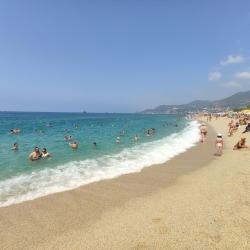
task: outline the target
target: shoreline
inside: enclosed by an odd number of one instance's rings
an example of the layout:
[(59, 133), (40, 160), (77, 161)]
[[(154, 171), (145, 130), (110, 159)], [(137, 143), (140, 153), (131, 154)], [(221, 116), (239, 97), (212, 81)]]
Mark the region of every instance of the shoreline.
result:
[[(0, 233), (1, 239), (5, 239), (9, 242), (4, 243), (13, 247), (25, 247), (26, 249), (31, 245), (41, 243), (50, 237), (54, 233), (55, 235), (63, 233), (62, 227), (71, 227), (68, 229), (76, 229), (80, 227), (84, 227), (98, 220), (105, 211), (122, 206), (127, 202), (141, 197), (150, 195), (160, 189), (165, 188), (174, 184), (180, 176), (190, 174), (194, 171), (205, 165), (212, 160), (212, 156), (206, 153), (207, 151), (212, 152), (212, 146), (210, 141), (201, 148), (199, 143), (171, 159), (165, 163), (143, 168), (140, 172), (125, 174), (112, 179), (103, 180), (85, 185), (72, 190), (52, 194), (32, 200), (0, 208), (0, 229), (8, 227), (7, 221), (11, 221), (12, 229), (14, 224), (14, 232), (10, 233), (15, 235), (15, 240), (11, 243), (6, 233)], [(40, 221), (48, 229), (55, 226), (54, 232), (41, 232), (41, 228), (32, 222), (34, 221)], [(195, 154), (204, 155), (197, 160), (193, 161)], [(25, 225), (29, 226), (22, 229), (17, 225)], [(213, 130), (209, 127), (209, 133), (214, 134)], [(188, 163), (184, 168), (183, 162)], [(65, 221), (64, 216), (70, 217)], [(81, 210), (78, 217), (75, 215)], [(64, 208), (67, 203), (68, 208)], [(4, 242), (0, 242), (0, 247), (3, 243)], [(27, 244), (27, 238), (31, 238), (28, 240)], [(21, 240), (25, 238), (25, 241)]]
[[(221, 249), (248, 250), (250, 245), (250, 185), (249, 176), (250, 150), (235, 151), (231, 149), (241, 135), (242, 128), (232, 137), (226, 137), (228, 119), (222, 118), (209, 123), (212, 128), (209, 127), (209, 140), (204, 144), (199, 144), (161, 165), (145, 168), (139, 173), (133, 173), (87, 185), (74, 190), (63, 192), (4, 208), (0, 208), (0, 248), (8, 249), (118, 249), (142, 250), (165, 249)], [(215, 135), (213, 131), (224, 133), (225, 147), (222, 157), (214, 157), (214, 145)], [(250, 135), (245, 134), (249, 143)]]
[[(15, 176), (0, 183), (0, 187), (7, 188), (6, 194), (3, 194), (2, 199), (0, 202), (0, 207), (6, 207), (50, 195), (55, 193), (59, 193), (76, 189), (83, 186), (96, 182), (116, 178), (125, 174), (140, 172), (143, 169), (150, 166), (164, 163), (192, 147), (196, 144), (199, 138), (197, 121), (189, 121), (181, 131), (170, 134), (165, 137), (148, 142), (143, 143), (122, 149), (120, 152), (110, 155), (110, 160), (103, 155), (92, 159), (81, 160), (78, 162), (71, 161), (74, 165), (68, 162), (50, 170), (42, 169), (31, 173)], [(12, 190), (16, 190), (16, 194), (12, 193)], [(6, 195), (6, 199), (3, 200), (4, 195)], [(100, 167), (95, 168), (95, 164)]]

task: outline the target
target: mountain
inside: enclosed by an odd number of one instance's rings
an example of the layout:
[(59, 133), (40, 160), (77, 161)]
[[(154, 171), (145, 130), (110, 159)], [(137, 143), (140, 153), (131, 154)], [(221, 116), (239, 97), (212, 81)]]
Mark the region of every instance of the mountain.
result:
[(212, 110), (222, 110), (236, 108), (243, 108), (249, 106), (250, 106), (250, 91), (246, 91), (248, 92), (239, 92), (229, 97), (219, 100), (215, 101), (201, 100), (196, 100), (186, 104), (176, 105), (161, 105), (153, 109), (148, 109), (141, 112), (141, 113), (146, 114), (168, 114), (185, 113), (189, 111), (197, 111), (205, 109)]
[(215, 102), (216, 105), (224, 107), (236, 108), (247, 107), (245, 106), (250, 106), (250, 91), (246, 91), (248, 92), (239, 92), (229, 97)]

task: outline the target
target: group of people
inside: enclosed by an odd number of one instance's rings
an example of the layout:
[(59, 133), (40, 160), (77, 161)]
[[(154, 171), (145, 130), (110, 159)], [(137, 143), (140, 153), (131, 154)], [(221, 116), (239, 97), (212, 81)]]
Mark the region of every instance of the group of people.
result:
[[(237, 120), (231, 120), (228, 125), (228, 136), (233, 136), (233, 134), (237, 131), (239, 127), (243, 125), (247, 125), (242, 133), (250, 132), (250, 121), (249, 123), (250, 118), (245, 116), (241, 116), (237, 117), (233, 117)], [(224, 146), (224, 142), (223, 137), (221, 133), (218, 133), (216, 137), (215, 144), (216, 150), (215, 155), (220, 156), (222, 155)], [(200, 129), (201, 141), (203, 144), (207, 139), (207, 132), (208, 134), (207, 126), (204, 122), (200, 125)], [(234, 145), (233, 150), (237, 150), (245, 148), (247, 148), (246, 141), (246, 137), (242, 136), (238, 142)], [(212, 119), (212, 115), (210, 114), (211, 115), (207, 115), (207, 121), (211, 121)], [(216, 119), (218, 119), (218, 116), (216, 116)]]
[[(221, 132), (220, 134), (219, 132), (216, 137), (215, 144), (216, 150), (215, 155), (220, 156), (221, 156), (223, 151), (224, 143), (222, 136)], [(200, 126), (201, 141), (202, 143), (206, 142), (208, 133), (207, 125), (204, 123), (203, 122)]]
[(156, 130), (155, 128), (151, 128), (146, 130), (144, 131), (146, 132), (144, 132), (146, 136), (151, 136), (155, 134)]
[(237, 131), (240, 126), (240, 123), (238, 121), (234, 122), (234, 120), (231, 120), (228, 125), (228, 136), (233, 136), (233, 134)]
[(28, 159), (32, 161), (34, 161), (38, 160), (42, 158), (48, 158), (52, 156), (49, 152), (48, 153), (46, 148), (43, 148), (41, 152), (40, 151), (38, 147), (35, 147), (33, 152), (29, 155)]
[[(48, 152), (46, 148), (43, 148), (41, 152), (40, 153), (39, 147), (35, 147), (32, 153), (29, 154), (28, 159), (32, 161), (34, 161), (38, 160), (42, 158), (47, 158), (52, 157), (52, 154)], [(74, 138), (70, 135), (65, 135), (64, 138), (64, 140), (69, 142), (69, 147), (74, 150), (77, 150), (79, 145), (77, 141), (73, 139)], [(119, 136), (116, 137), (115, 143), (118, 144), (122, 143), (121, 142), (121, 138), (120, 136), (125, 136), (125, 130), (121, 130), (119, 133)], [(10, 130), (10, 134), (17, 134), (21, 132), (21, 130), (17, 128), (16, 129), (12, 129)], [(12, 150), (16, 152), (19, 148), (19, 146), (17, 142), (15, 142), (12, 146)], [(146, 135), (152, 135), (155, 133), (155, 129), (153, 128), (149, 129), (148, 128)], [(139, 137), (137, 134), (134, 137), (134, 142), (138, 142), (140, 138)], [(97, 148), (97, 144), (95, 141), (91, 144), (94, 149)], [(35, 132), (40, 133), (41, 133), (42, 130), (36, 129)], [(73, 126), (77, 129), (79, 129), (79, 125), (75, 125)], [(50, 123), (49, 126), (51, 127)], [(67, 131), (64, 132), (68, 132), (68, 129)]]

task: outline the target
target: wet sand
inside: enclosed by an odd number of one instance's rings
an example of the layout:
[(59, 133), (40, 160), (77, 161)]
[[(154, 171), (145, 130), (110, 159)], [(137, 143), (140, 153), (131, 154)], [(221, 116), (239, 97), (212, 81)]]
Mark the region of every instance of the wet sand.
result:
[[(240, 136), (236, 134), (233, 138), (226, 138), (226, 147), (223, 157), (213, 157), (215, 133), (210, 129), (207, 143), (199, 144), (169, 161), (164, 164), (145, 168), (142, 172), (124, 175), (114, 179), (90, 184), (74, 190), (56, 194), (4, 208), (0, 208), (0, 249), (142, 249), (249, 249), (250, 243), (250, 180), (250, 154), (248, 149), (237, 153), (231, 150), (233, 142)], [(221, 119), (211, 123), (213, 128), (225, 134), (227, 119)]]

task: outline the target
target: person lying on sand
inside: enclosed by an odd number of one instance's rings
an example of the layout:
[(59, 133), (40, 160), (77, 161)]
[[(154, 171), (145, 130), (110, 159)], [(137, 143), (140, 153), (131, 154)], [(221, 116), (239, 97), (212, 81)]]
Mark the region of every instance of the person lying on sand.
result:
[(247, 148), (246, 143), (246, 138), (243, 137), (235, 144), (233, 149), (236, 150), (244, 148)]
[(207, 135), (207, 127), (205, 123), (202, 123), (200, 127), (201, 139), (202, 144), (204, 142), (205, 142)]
[(249, 122), (245, 129), (242, 133), (250, 132), (250, 124)]
[(38, 147), (35, 147), (33, 152), (29, 155), (28, 159), (32, 161), (35, 161), (40, 159), (41, 158), (41, 154)]
[(78, 143), (76, 142), (72, 142), (74, 143), (69, 143), (69, 145), (73, 150), (74, 148), (74, 150), (78, 148)]
[(224, 144), (222, 136), (222, 134), (218, 133), (215, 143), (216, 148), (216, 152), (215, 155), (220, 156), (222, 155), (223, 151)]

